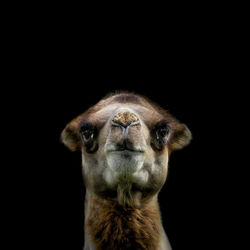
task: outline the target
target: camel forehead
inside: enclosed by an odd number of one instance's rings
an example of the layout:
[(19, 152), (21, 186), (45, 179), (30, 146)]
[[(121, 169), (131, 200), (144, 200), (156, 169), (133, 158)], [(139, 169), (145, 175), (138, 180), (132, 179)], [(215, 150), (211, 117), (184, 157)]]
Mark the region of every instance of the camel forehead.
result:
[[(104, 105), (99, 109), (95, 112), (91, 113), (90, 117), (89, 115), (90, 120), (97, 121), (95, 122), (102, 121), (106, 121), (110, 119), (117, 112), (121, 110), (127, 110), (130, 112), (134, 113), (140, 117), (140, 119), (144, 121), (144, 122), (148, 122), (153, 119), (156, 120), (160, 120), (163, 116), (154, 109), (148, 106), (145, 106), (141, 104), (127, 103), (120, 103), (112, 102), (114, 103), (109, 103), (106, 105)], [(129, 115), (127, 118), (131, 118)]]
[(99, 102), (77, 117), (70, 123), (74, 127), (79, 128), (82, 122), (86, 120), (95, 124), (99, 127), (101, 127), (114, 115), (116, 111), (123, 108), (128, 109), (137, 115), (141, 121), (145, 122), (145, 124), (150, 125), (168, 117), (167, 112), (159, 107), (155, 104), (143, 97), (138, 95), (125, 93), (127, 94), (119, 94), (113, 95), (109, 97), (101, 99)]

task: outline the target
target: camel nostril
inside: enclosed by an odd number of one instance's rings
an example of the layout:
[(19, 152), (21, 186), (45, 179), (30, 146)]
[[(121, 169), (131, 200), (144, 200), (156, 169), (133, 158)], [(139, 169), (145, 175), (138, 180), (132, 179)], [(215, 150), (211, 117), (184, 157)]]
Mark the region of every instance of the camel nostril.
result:
[(134, 114), (130, 112), (126, 111), (124, 112), (120, 112), (115, 115), (112, 120), (112, 121), (114, 125), (118, 125), (123, 127), (125, 128), (131, 125), (134, 125), (139, 123), (139, 121), (138, 117)]

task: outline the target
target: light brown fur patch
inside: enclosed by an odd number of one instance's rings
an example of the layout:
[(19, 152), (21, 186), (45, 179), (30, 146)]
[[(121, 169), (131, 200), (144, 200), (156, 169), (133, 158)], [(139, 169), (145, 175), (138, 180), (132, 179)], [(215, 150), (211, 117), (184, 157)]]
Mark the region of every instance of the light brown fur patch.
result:
[(91, 196), (89, 210), (90, 211), (85, 223), (86, 228), (98, 250), (110, 250), (114, 249), (125, 250), (145, 250), (143, 249), (154, 250), (158, 249), (161, 231), (161, 222), (159, 210), (156, 200), (150, 202), (140, 209), (134, 208), (127, 208), (120, 206), (117, 202), (99, 199)]

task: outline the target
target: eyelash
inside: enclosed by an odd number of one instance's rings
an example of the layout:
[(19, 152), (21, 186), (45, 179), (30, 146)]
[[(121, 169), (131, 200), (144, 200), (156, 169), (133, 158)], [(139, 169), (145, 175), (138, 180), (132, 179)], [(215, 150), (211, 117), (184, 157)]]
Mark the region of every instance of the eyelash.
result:
[(92, 125), (88, 123), (84, 123), (81, 127), (80, 129), (80, 133), (82, 138), (85, 143), (87, 143), (93, 139), (94, 139), (94, 137), (97, 133), (97, 132), (96, 128)]
[(80, 132), (82, 140), (85, 146), (87, 152), (89, 153), (93, 153), (97, 151), (98, 149), (98, 145), (95, 139), (97, 135), (97, 128), (92, 125), (88, 124), (83, 124), (80, 129)]
[(81, 134), (85, 142), (86, 140), (86, 142), (89, 141), (91, 138), (92, 140), (94, 136), (94, 132), (93, 129), (81, 129)]
[(160, 127), (162, 128), (158, 128), (156, 131), (156, 134), (158, 140), (160, 137), (164, 138), (169, 132), (169, 128), (167, 127)]
[(170, 129), (168, 124), (165, 122), (161, 122), (154, 127), (151, 132), (152, 140), (151, 145), (155, 151), (161, 151), (166, 143), (166, 135), (167, 137), (170, 132)]

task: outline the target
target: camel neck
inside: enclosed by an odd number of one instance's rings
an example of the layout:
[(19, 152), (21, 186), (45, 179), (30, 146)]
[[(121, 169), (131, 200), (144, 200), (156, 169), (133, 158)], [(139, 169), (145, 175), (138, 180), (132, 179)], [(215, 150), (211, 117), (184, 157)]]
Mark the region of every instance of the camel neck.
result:
[(159, 248), (159, 243), (162, 232), (162, 228), (160, 214), (158, 204), (156, 198), (152, 200), (140, 208), (125, 208), (113, 201), (104, 200), (96, 197), (88, 195), (86, 198), (85, 206), (85, 230), (87, 230), (88, 237), (96, 247), (96, 249), (103, 249), (101, 250), (110, 249), (143, 249), (154, 250)]

